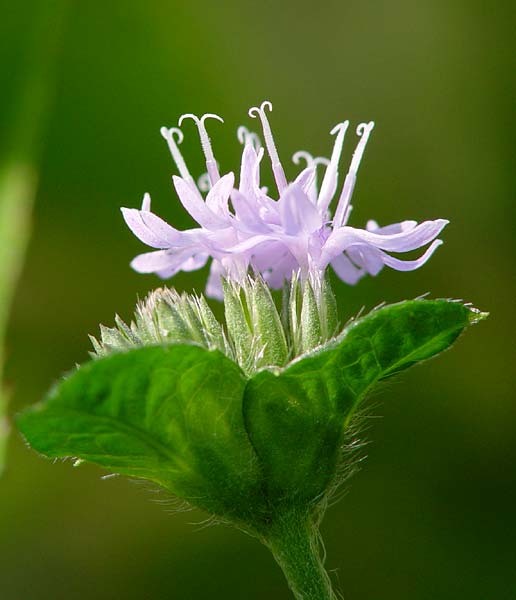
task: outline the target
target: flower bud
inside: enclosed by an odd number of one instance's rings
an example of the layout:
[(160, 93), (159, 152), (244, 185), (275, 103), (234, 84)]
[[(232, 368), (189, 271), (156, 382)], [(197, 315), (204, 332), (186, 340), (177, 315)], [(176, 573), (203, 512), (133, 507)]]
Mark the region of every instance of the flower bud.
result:
[(225, 318), (228, 335), (237, 361), (246, 372), (244, 365), (248, 365), (251, 360), (252, 337), (252, 332), (249, 325), (248, 316), (245, 311), (240, 287), (231, 282), (223, 280)]
[(306, 352), (320, 345), (322, 341), (321, 321), (318, 307), (313, 289), (310, 281), (306, 281), (303, 290), (303, 294), (301, 314), (301, 346), (302, 352)]
[(105, 356), (110, 353), (124, 351), (135, 347), (182, 343), (191, 343), (210, 349), (217, 349), (237, 363), (246, 375), (251, 375), (262, 368), (271, 367), (283, 367), (292, 359), (317, 347), (329, 340), (336, 332), (336, 314), (335, 301), (329, 282), (311, 278), (303, 282), (297, 273), (284, 292), (281, 317), (268, 286), (260, 276), (254, 279), (250, 278), (242, 285), (231, 281), (224, 281), (225, 328), (216, 318), (204, 297), (178, 293), (173, 289), (163, 288), (152, 291), (146, 299), (138, 304), (133, 322), (128, 326), (119, 316), (115, 317), (116, 327), (110, 328), (100, 325), (100, 340), (91, 337), (95, 357)]
[(249, 295), (251, 307), (251, 322), (253, 330), (255, 336), (260, 342), (263, 354), (258, 360), (258, 366), (284, 366), (288, 358), (288, 349), (284, 329), (277, 309), (269, 289), (261, 277), (249, 282)]

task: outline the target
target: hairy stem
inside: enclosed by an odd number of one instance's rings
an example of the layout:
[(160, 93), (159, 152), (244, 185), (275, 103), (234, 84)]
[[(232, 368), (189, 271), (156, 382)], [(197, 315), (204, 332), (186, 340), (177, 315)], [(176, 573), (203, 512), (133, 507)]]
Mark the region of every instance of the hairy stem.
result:
[(269, 533), (267, 544), (277, 562), (281, 568), (296, 599), (301, 600), (336, 600), (329, 577), (324, 567), (320, 554), (318, 529), (309, 515), (294, 511), (284, 514), (276, 520)]

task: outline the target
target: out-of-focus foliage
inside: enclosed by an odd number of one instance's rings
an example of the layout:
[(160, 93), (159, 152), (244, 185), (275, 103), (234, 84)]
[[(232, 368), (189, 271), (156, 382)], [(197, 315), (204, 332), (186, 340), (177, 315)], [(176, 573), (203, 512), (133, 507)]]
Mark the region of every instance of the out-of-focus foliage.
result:
[(5, 359), (4, 338), (12, 302), (22, 267), (31, 227), (31, 213), (36, 192), (37, 168), (42, 133), (47, 120), (55, 83), (55, 65), (63, 20), (67, 6), (67, 0), (52, 0), (38, 10), (28, 28), (29, 32), (25, 43), (28, 47), (26, 59), (19, 82), (15, 86), (15, 100), (2, 132), (2, 140), (0, 144), (0, 474), (5, 466), (5, 451), (10, 427), (7, 416), (8, 404), (8, 390), (4, 388), (2, 382)]
[[(335, 282), (342, 322), (366, 307), (432, 292), (432, 297), (461, 297), (491, 312), (491, 318), (454, 351), (384, 387), (381, 406), (371, 406), (371, 436), (366, 469), (354, 479), (346, 497), (330, 511), (324, 528), (329, 570), (336, 569), (349, 598), (513, 600), (516, 583), (513, 535), (516, 525), (516, 414), (512, 373), (514, 354), (515, 241), (511, 225), (515, 220), (513, 151), (515, 127), (510, 118), (514, 105), (512, 3), (498, 2), (495, 9), (477, 0), (370, 3), (261, 2), (118, 1), (72, 3), (59, 65), (57, 95), (44, 142), (33, 237), (10, 323), (6, 377), (14, 392), (13, 411), (39, 400), (51, 381), (88, 356), (87, 332), (96, 334), (98, 322), (110, 323), (115, 312), (128, 320), (137, 300), (159, 281), (130, 272), (128, 261), (143, 248), (124, 227), (118, 206), (139, 206), (143, 192), (150, 191), (157, 211), (180, 229), (190, 224), (171, 188), (172, 165), (158, 127), (175, 124), (182, 112), (218, 112), (233, 129), (247, 121), (247, 108), (267, 98), (275, 104), (271, 118), (283, 162), (298, 148), (327, 156), (331, 148), (330, 127), (345, 118), (376, 121), (355, 191), (352, 224), (363, 225), (369, 217), (384, 223), (409, 218), (449, 218), (444, 245), (425, 268), (410, 274), (386, 271), (351, 288)], [(204, 520), (205, 513), (172, 515), (148, 499), (168, 500), (117, 478), (102, 482), (97, 468), (85, 467), (72, 476), (68, 466), (53, 465), (28, 452), (19, 438), (12, 436), (7, 471), (0, 483), (0, 570), (3, 600), (187, 598), (285, 598), (288, 593), (280, 571), (259, 544), (221, 526), (197, 531), (188, 524)], [(3, 3), (0, 28), (0, 145), (9, 126), (30, 48), (29, 36), (40, 2)], [(228, 126), (211, 135), (222, 170), (236, 169), (240, 147)], [(182, 146), (195, 176), (205, 171), (193, 124)], [(176, 277), (178, 289), (204, 289), (205, 272)]]

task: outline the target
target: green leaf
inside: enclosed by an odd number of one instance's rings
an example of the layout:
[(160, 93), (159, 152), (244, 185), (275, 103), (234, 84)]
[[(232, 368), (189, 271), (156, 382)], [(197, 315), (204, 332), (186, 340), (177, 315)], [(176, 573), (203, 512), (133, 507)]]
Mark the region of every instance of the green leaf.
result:
[(468, 324), (479, 315), (460, 303), (443, 300), (413, 300), (381, 308), (351, 323), (336, 340), (317, 352), (295, 361), (283, 370), (263, 371), (255, 375), (247, 384), (244, 400), (244, 413), (247, 430), (264, 470), (268, 496), (272, 504), (282, 503), (303, 505), (315, 501), (325, 493), (334, 482), (344, 432), (354, 412), (370, 390), (378, 381), (437, 354), (451, 345)]
[(48, 457), (74, 457), (100, 465), (114, 472), (155, 482), (193, 504), (216, 514), (246, 520), (249, 512), (261, 512), (261, 476), (255, 455), (244, 427), (242, 412), (242, 398), (246, 380), (238, 366), (218, 351), (209, 351), (198, 346), (181, 344), (164, 347), (147, 347), (105, 357), (86, 364), (53, 390), (47, 400), (20, 415), (17, 421), (19, 428), (33, 448)]

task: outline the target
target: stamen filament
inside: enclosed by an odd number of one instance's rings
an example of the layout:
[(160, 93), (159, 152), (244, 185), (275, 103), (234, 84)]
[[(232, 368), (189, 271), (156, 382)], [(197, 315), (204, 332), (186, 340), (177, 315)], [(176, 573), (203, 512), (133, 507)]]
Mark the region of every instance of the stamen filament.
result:
[(374, 122), (370, 121), (372, 122), (366, 123), (361, 123), (357, 128), (356, 132), (361, 138), (353, 155), (352, 162), (351, 161), (350, 171), (352, 171), (356, 174), (358, 170), (365, 148), (371, 132), (374, 127)]
[(318, 202), (323, 212), (327, 210), (335, 192), (337, 173), (338, 175), (338, 166), (342, 151), (345, 134), (349, 125), (349, 121), (347, 119), (345, 122), (337, 124), (330, 132), (330, 135), (337, 135), (334, 145), (330, 162), (322, 182)]
[(287, 187), (287, 180), (277, 152), (269, 122), (265, 113), (265, 108), (272, 112), (272, 105), (270, 101), (264, 101), (259, 108), (257, 107), (253, 107), (247, 112), (251, 118), (259, 117), (261, 121), (262, 125), (265, 142), (271, 160), (272, 168), (279, 194)]
[(203, 115), (200, 119), (195, 115), (189, 113), (181, 116), (179, 120), (179, 126), (183, 124), (184, 119), (189, 118), (193, 119), (198, 129), (201, 144), (206, 160), (206, 166), (212, 187), (220, 178), (218, 167), (212, 149), (210, 140), (204, 123), (207, 118), (212, 118), (224, 123), (223, 119), (217, 115), (209, 113)]
[(242, 145), (252, 144), (257, 153), (262, 147), (260, 137), (256, 133), (249, 130), (244, 126), (239, 126), (237, 130), (237, 137), (239, 141)]
[(315, 157), (306, 151), (301, 150), (294, 153), (292, 157), (292, 160), (295, 165), (299, 165), (301, 160), (304, 160), (309, 168), (317, 167), (319, 165), (323, 165), (328, 166), (330, 161), (324, 157)]
[[(184, 136), (181, 130), (177, 128), (172, 128), (162, 127), (160, 130), (162, 137), (166, 140), (173, 159), (182, 178), (189, 181), (193, 181), (185, 162), (177, 145), (182, 143)], [(177, 144), (174, 138), (174, 134), (177, 134)]]
[(371, 132), (374, 127), (374, 122), (362, 123), (358, 125), (356, 132), (361, 138), (354, 152), (349, 170), (345, 180), (341, 196), (338, 203), (333, 222), (335, 228), (344, 225), (350, 212), (350, 202), (356, 182), (356, 176), (365, 148)]

